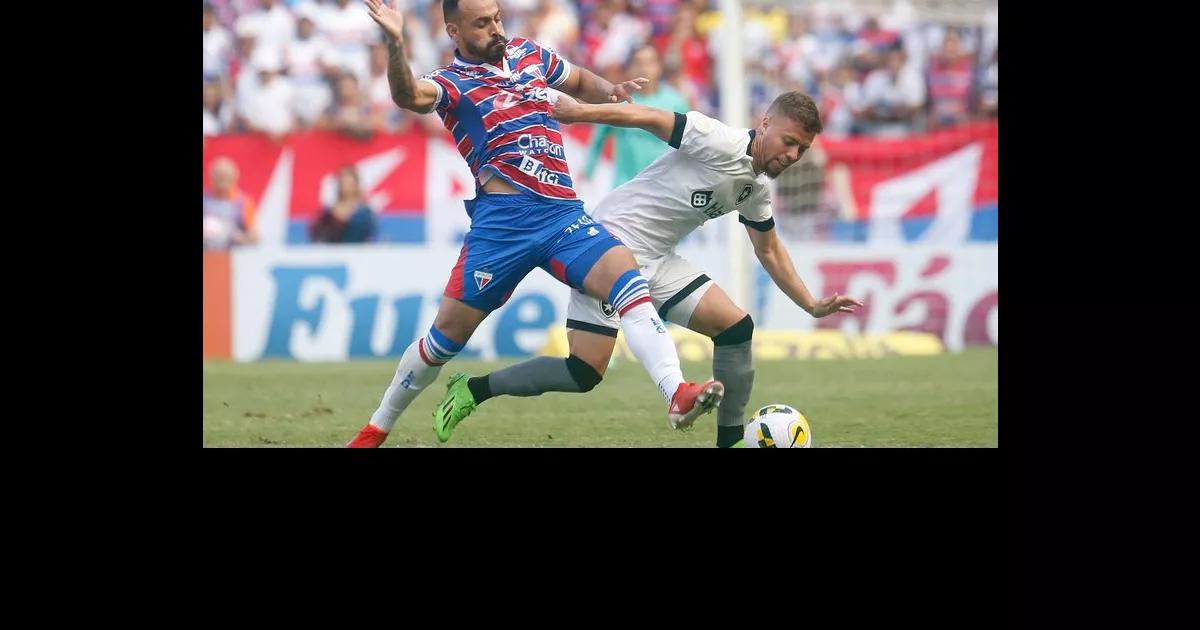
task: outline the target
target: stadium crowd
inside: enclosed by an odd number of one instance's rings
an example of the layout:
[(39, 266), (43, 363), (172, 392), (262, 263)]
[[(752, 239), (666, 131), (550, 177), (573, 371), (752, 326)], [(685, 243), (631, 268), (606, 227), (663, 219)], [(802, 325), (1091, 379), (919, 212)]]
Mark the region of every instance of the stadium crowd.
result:
[[(891, 137), (924, 132), (998, 115), (998, 53), (996, 9), (964, 0), (964, 7), (979, 7), (974, 17), (953, 20), (931, 15), (908, 0), (889, 2), (765, 2), (745, 0), (743, 28), (751, 109), (756, 116), (781, 92), (799, 88), (815, 98), (823, 114), (826, 137), (864, 136)], [(401, 132), (416, 128), (432, 134), (446, 133), (436, 115), (415, 115), (392, 104), (386, 76), (387, 52), (380, 30), (358, 0), (207, 0), (203, 6), (203, 134), (260, 133), (276, 138), (295, 131), (323, 128), (361, 138), (377, 132)], [(720, 107), (716, 76), (725, 28), (717, 0), (501, 0), (508, 35), (528, 36), (613, 81), (627, 79), (631, 58), (648, 43), (660, 56), (664, 82), (684, 96), (693, 109), (715, 115)], [(399, 0), (405, 11), (409, 61), (418, 76), (452, 61), (454, 50), (445, 32), (440, 0)]]

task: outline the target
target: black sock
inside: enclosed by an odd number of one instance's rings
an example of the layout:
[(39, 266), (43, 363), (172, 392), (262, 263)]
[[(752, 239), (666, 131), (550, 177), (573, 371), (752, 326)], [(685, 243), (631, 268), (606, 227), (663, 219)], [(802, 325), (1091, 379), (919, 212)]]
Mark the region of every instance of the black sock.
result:
[(477, 405), (492, 397), (492, 394), (488, 380), (488, 375), (477, 377), (468, 378), (468, 388), (474, 398)]
[(743, 439), (744, 427), (740, 426), (717, 426), (717, 437), (716, 446), (719, 448), (727, 448), (731, 447), (739, 440)]

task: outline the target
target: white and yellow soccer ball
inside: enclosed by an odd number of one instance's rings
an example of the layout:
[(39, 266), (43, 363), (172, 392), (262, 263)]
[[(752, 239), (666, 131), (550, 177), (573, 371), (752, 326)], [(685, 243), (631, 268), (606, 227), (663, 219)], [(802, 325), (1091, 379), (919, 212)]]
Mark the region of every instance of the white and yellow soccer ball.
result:
[(812, 443), (811, 429), (808, 421), (802, 413), (789, 405), (774, 403), (762, 407), (753, 414), (745, 428), (743, 443), (744, 448), (810, 448)]

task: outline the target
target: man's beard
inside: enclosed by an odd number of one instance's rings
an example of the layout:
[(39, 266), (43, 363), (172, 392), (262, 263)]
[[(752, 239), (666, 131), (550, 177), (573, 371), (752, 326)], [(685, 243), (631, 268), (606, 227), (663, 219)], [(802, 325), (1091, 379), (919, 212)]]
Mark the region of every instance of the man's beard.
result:
[[(475, 49), (469, 46), (467, 52), (471, 57), (482, 60), (489, 63), (495, 64), (502, 60), (506, 49), (506, 40), (500, 39), (496, 39), (491, 41), (481, 49)], [(492, 53), (493, 50), (498, 52)]]

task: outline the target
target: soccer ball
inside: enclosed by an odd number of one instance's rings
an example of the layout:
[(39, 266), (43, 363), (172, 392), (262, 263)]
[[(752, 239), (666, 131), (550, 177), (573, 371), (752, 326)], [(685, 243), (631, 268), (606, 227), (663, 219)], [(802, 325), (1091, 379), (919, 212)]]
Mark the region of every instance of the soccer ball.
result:
[(805, 416), (796, 409), (788, 405), (775, 403), (767, 405), (754, 412), (745, 428), (743, 443), (744, 448), (809, 448), (812, 444), (810, 424)]

